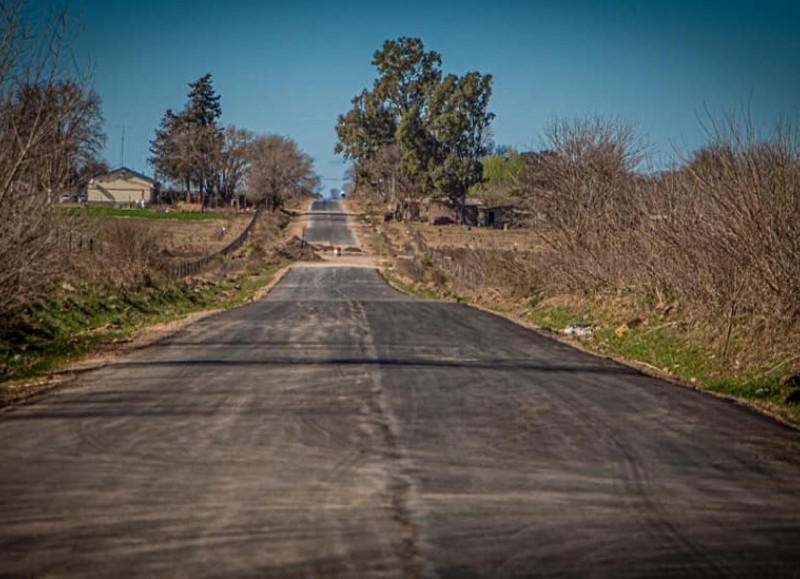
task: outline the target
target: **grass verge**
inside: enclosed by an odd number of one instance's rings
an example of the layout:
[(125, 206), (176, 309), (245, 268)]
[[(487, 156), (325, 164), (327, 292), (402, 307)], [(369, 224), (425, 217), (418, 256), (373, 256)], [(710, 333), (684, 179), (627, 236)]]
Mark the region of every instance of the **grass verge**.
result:
[(377, 271), (382, 275), (389, 285), (406, 294), (423, 299), (429, 299), (434, 300), (443, 299), (443, 296), (429, 288), (408, 280), (398, 275), (392, 270), (388, 268), (382, 268)]
[(257, 292), (271, 281), (274, 276), (285, 264), (267, 266), (227, 277), (219, 281), (201, 281), (190, 285), (143, 288), (137, 291), (117, 292), (84, 292), (61, 289), (47, 303), (40, 303), (28, 309), (9, 337), (4, 360), (0, 359), (4, 376), (0, 384), (0, 407), (5, 406), (25, 396), (25, 386), (21, 382), (65, 369), (72, 363), (94, 353), (130, 342), (137, 333), (144, 328), (181, 319), (191, 314), (209, 310), (230, 309), (250, 301)]
[(74, 216), (84, 216), (104, 218), (113, 217), (117, 217), (138, 218), (156, 220), (199, 221), (215, 220), (224, 219), (225, 215), (212, 212), (203, 213), (195, 212), (172, 212), (154, 211), (146, 209), (132, 208), (128, 209), (122, 208), (90, 207), (71, 207), (63, 210), (69, 215)]
[[(382, 272), (388, 283), (402, 292), (426, 299), (440, 299), (475, 305), (525, 322), (554, 335), (558, 335), (592, 353), (634, 366), (653, 376), (733, 399), (740, 403), (762, 411), (786, 423), (800, 428), (800, 405), (787, 403), (793, 387), (781, 384), (781, 376), (800, 361), (800, 356), (790, 360), (773, 361), (771, 366), (742, 371), (734, 355), (723, 356), (718, 346), (708, 343), (708, 331), (696, 331), (691, 313), (657, 304), (645, 296), (626, 295), (550, 296), (539, 294), (522, 306), (517, 300), (506, 297), (502, 288), (457, 294), (447, 275), (437, 276), (437, 283), (431, 283), (417, 272), (408, 277), (383, 267)], [(584, 338), (569, 338), (562, 333), (570, 323), (577, 321), (587, 322), (593, 327), (592, 336)], [(622, 324), (631, 325), (619, 332)]]
[[(593, 329), (592, 336), (574, 339), (586, 350), (639, 366), (651, 374), (702, 390), (732, 398), (742, 403), (761, 410), (796, 426), (800, 426), (800, 407), (784, 403), (792, 388), (780, 384), (781, 373), (786, 365), (740, 371), (735, 357), (721, 355), (718, 349), (694, 338), (690, 315), (682, 316), (678, 314), (664, 315), (663, 308), (648, 307), (647, 300), (628, 297), (623, 305), (613, 297), (602, 295), (589, 297), (570, 297), (558, 303), (544, 301), (527, 312), (526, 319), (537, 327), (560, 334), (570, 322), (580, 321), (589, 323)], [(633, 325), (625, 320), (637, 320)]]

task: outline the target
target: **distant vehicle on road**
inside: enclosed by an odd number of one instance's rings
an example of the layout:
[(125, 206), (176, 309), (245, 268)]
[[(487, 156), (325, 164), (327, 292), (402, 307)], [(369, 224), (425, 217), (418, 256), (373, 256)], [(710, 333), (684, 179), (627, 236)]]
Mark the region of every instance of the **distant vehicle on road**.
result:
[(434, 225), (451, 225), (455, 224), (455, 221), (451, 218), (447, 216), (441, 216), (435, 218), (432, 223)]

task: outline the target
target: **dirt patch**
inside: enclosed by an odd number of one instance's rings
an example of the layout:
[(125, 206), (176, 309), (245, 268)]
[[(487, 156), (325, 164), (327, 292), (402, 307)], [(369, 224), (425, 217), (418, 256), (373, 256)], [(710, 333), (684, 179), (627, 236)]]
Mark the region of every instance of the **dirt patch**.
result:
[(319, 248), (303, 240), (296, 236), (294, 236), (273, 251), (276, 255), (283, 259), (294, 261), (311, 261), (309, 262), (321, 261), (322, 259), (318, 254)]

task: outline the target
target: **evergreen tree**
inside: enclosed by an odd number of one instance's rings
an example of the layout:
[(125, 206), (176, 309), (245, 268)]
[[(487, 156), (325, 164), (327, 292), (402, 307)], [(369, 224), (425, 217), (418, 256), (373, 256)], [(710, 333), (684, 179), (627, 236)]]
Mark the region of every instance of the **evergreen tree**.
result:
[(221, 117), (222, 111), (220, 101), (220, 96), (215, 93), (212, 82), (212, 75), (208, 73), (189, 85), (190, 89), (188, 96), (189, 100), (186, 107), (184, 114), (187, 123), (196, 126), (212, 126), (216, 125), (216, 121)]
[(201, 201), (204, 205), (208, 203), (212, 194), (216, 193), (215, 186), (221, 181), (218, 177), (219, 166), (222, 161), (224, 138), (222, 131), (216, 124), (221, 115), (220, 96), (216, 94), (213, 88), (211, 74), (206, 74), (194, 82), (189, 84), (190, 89), (184, 110), (178, 114), (174, 114), (171, 110), (167, 110), (153, 140), (150, 149), (152, 156), (149, 161), (160, 174), (170, 180), (183, 183), (188, 192), (193, 188), (200, 193)]
[[(420, 39), (401, 38), (395, 41), (386, 41), (380, 51), (376, 52), (372, 61), (379, 73), (371, 91), (365, 90), (351, 101), (354, 106), (349, 112), (338, 117), (336, 130), (339, 140), (334, 151), (357, 163), (355, 173), (361, 186), (383, 181), (382, 175), (374, 172), (378, 168), (385, 175), (385, 163), (375, 163), (376, 159), (397, 159), (391, 171), (392, 181), (399, 177), (402, 181), (410, 184), (418, 195), (431, 194), (452, 199), (462, 216), (465, 197), (469, 188), (481, 180), (482, 168), (480, 159), (488, 153), (489, 126), (495, 115), (487, 111), (491, 93), (492, 76), (473, 72), (460, 77), (453, 75), (442, 76), (440, 55), (434, 51), (426, 52)], [(394, 148), (400, 149), (398, 155), (387, 154)]]

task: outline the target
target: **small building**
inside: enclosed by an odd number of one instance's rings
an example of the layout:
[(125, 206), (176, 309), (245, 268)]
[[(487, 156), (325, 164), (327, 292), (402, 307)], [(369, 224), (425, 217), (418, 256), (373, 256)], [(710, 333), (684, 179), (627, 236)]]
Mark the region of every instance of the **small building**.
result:
[(96, 177), (90, 180), (87, 191), (87, 201), (91, 204), (108, 204), (118, 206), (142, 206), (153, 202), (156, 184), (153, 179), (125, 167), (122, 167), (108, 173)]
[(468, 197), (464, 200), (463, 215), (464, 224), (475, 226), (480, 225), (481, 218), (480, 217), (482, 212), (486, 207), (481, 199), (473, 197)]
[(514, 205), (507, 205), (505, 206), (494, 206), (481, 208), (479, 215), (479, 224), (483, 226), (494, 228), (505, 228), (518, 227), (521, 221), (520, 212), (518, 208)]
[(427, 210), (426, 212), (428, 223), (433, 224), (442, 224), (450, 222), (455, 223), (457, 218), (456, 212), (450, 200), (446, 199), (432, 199), (427, 204)]

